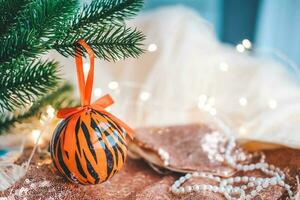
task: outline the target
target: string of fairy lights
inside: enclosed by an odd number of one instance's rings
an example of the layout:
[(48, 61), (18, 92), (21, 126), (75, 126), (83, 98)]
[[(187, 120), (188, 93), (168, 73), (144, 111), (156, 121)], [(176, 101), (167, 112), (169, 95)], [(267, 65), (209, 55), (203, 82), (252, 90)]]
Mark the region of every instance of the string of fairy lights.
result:
[[(213, 116), (219, 115), (216, 107), (216, 101), (215, 97), (205, 94), (200, 94), (196, 101), (196, 106), (201, 110), (208, 113)], [(107, 88), (103, 87), (96, 87), (93, 91), (93, 95), (97, 98), (101, 97), (106, 89), (113, 91), (120, 91), (122, 85), (125, 85), (115, 80), (111, 80), (111, 81), (107, 83)], [(245, 39), (235, 46), (236, 51), (240, 53), (244, 53), (252, 49), (252, 44), (249, 39)], [(138, 101), (145, 103), (151, 99), (151, 92), (144, 90), (140, 90), (139, 97)], [(249, 102), (248, 98), (244, 96), (239, 96), (235, 103), (241, 107), (247, 107), (251, 102)], [(230, 65), (224, 61), (220, 61), (218, 66), (217, 66), (220, 71), (226, 73), (230, 71)], [(278, 107), (278, 103), (276, 99), (271, 98), (267, 100), (266, 105), (271, 109), (275, 109)], [(154, 43), (150, 43), (147, 49), (149, 53), (153, 53), (159, 50), (158, 45)], [(42, 132), (39, 130), (32, 130), (32, 137), (34, 142)], [(238, 131), (242, 136), (247, 132), (247, 128), (241, 125)], [(89, 63), (84, 63), (83, 68), (86, 75), (89, 70)], [(55, 111), (51, 106), (47, 106), (47, 113), (54, 113)], [(42, 139), (40, 139), (39, 144), (43, 143)], [(49, 116), (53, 116), (54, 118), (54, 114), (50, 114)], [(109, 112), (111, 108), (109, 106), (108, 110)], [(142, 88), (140, 85), (136, 87)]]

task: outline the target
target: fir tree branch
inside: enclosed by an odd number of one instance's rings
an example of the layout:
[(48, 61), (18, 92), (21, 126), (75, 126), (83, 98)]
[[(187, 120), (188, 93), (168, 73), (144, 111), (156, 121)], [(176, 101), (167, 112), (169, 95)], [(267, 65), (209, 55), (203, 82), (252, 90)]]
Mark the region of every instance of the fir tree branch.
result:
[[(66, 35), (66, 30), (69, 26), (68, 21), (72, 19), (75, 12), (78, 8), (78, 0), (36, 0), (27, 6), (26, 11), (22, 13), (19, 20), (20, 22), (20, 28), (25, 28), (31, 30), (35, 30), (36, 37), (43, 38), (42, 42), (46, 42), (52, 37), (56, 38), (61, 36), (60, 34)], [(36, 12), (31, 12), (34, 10)]]
[(41, 62), (43, 61), (33, 62), (43, 54), (53, 49), (55, 49), (66, 56), (74, 56), (75, 49), (84, 50), (74, 44), (78, 39), (83, 38), (94, 50), (98, 57), (107, 60), (112, 60), (123, 59), (129, 57), (136, 57), (143, 52), (142, 43), (144, 39), (144, 35), (140, 32), (134, 29), (124, 27), (124, 20), (136, 14), (142, 6), (143, 0), (94, 0), (92, 4), (85, 7), (80, 15), (74, 15), (79, 5), (78, 0), (1, 0), (0, 10), (7, 10), (2, 22), (6, 28), (3, 33), (0, 31), (0, 111), (13, 111), (17, 108), (21, 107), (32, 101), (44, 94), (56, 85), (58, 80), (57, 69), (57, 63), (51, 61)]
[(23, 107), (27, 104), (35, 100), (43, 94), (54, 88), (57, 84), (59, 79), (58, 74), (57, 63), (53, 61), (40, 61), (36, 62), (26, 63), (23, 64), (29, 64), (19, 69), (8, 70), (1, 72), (0, 89), (0, 106), (3, 112), (5, 108), (6, 110), (11, 111), (16, 107)]
[(122, 23), (126, 19), (128, 19), (135, 15), (143, 6), (143, 0), (95, 0), (90, 4), (85, 6), (80, 14), (74, 18), (72, 25), (72, 30), (85, 29), (91, 27), (103, 26), (108, 25), (114, 24), (118, 24)]
[(30, 0), (0, 0), (0, 14), (1, 12), (0, 19), (0, 27), (1, 27), (0, 31), (0, 35), (1, 35), (7, 32), (17, 21), (17, 17), (19, 14), (25, 7), (29, 1)]
[(144, 50), (142, 48), (142, 41), (146, 38), (141, 32), (131, 28), (127, 28), (120, 26), (109, 26), (108, 28), (104, 29), (100, 27), (88, 31), (83, 35), (78, 34), (74, 34), (72, 37), (68, 37), (53, 46), (58, 52), (65, 56), (74, 56), (75, 49), (79, 50), (82, 53), (83, 50), (74, 43), (79, 40), (77, 39), (83, 38), (92, 48), (97, 56), (102, 59), (115, 61), (120, 59), (124, 59), (130, 57), (136, 57), (141, 54)]
[(34, 36), (34, 32), (31, 30), (21, 29), (19, 30), (14, 32), (8, 37), (4, 38), (0, 38), (0, 47), (1, 45), (0, 52), (0, 63), (1, 68), (4, 64), (10, 64), (8, 63), (12, 62), (17, 59), (20, 59), (20, 57), (35, 58), (45, 50), (45, 48), (41, 46), (39, 41), (35, 39), (30, 39), (35, 37)]
[(17, 19), (18, 23), (11, 29), (8, 36), (4, 34), (0, 39), (0, 44), (2, 48), (0, 50), (0, 63), (8, 63), (21, 56), (34, 59), (43, 53), (49, 50), (47, 44), (51, 43), (58, 38), (65, 37), (68, 29), (67, 21), (70, 20), (78, 5), (77, 0), (37, 0), (27, 3), (23, 11), (18, 15)]
[(73, 90), (73, 88), (70, 84), (66, 83), (54, 90), (37, 101), (33, 103), (33, 104), (29, 109), (22, 113), (17, 115), (7, 116), (1, 116), (0, 125), (0, 135), (2, 134), (17, 123), (20, 123), (25, 120), (31, 117), (38, 116), (43, 111), (42, 109), (48, 105), (50, 105), (56, 109), (57, 110), (63, 107), (72, 106), (76, 106), (77, 102), (71, 98)]

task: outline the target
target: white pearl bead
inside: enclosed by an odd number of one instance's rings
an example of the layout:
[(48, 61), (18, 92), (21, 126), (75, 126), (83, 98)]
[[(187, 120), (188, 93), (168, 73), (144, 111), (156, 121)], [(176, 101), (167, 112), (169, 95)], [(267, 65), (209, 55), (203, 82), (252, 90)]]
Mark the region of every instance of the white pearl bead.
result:
[(213, 186), (212, 191), (214, 192), (218, 192), (219, 190), (220, 189), (216, 186)]
[(243, 176), (242, 179), (243, 182), (248, 182), (248, 177), (247, 176)]
[(187, 192), (191, 192), (192, 191), (192, 187), (190, 186), (186, 186), (185, 189)]
[(228, 180), (227, 178), (227, 182), (230, 184), (234, 183), (233, 182), (233, 178), (229, 178)]
[(254, 183), (253, 182), (249, 182), (248, 185), (248, 187), (254, 187)]
[(248, 169), (250, 170), (254, 170), (255, 169), (255, 165), (254, 164), (250, 164), (252, 165), (249, 165)]
[(271, 186), (272, 185), (276, 185), (277, 183), (277, 179), (275, 178), (276, 179), (272, 178), (270, 181)]
[(241, 177), (235, 177), (234, 180), (236, 182), (240, 182), (241, 181)]
[(262, 190), (263, 189), (262, 186), (261, 187), (260, 185), (256, 187), (256, 189), (258, 192)]
[(212, 190), (213, 186), (211, 185), (207, 185), (207, 190)]
[(253, 191), (250, 192), (252, 193), (250, 193), (252, 197), (255, 197), (257, 193), (256, 192), (254, 189)]
[(290, 189), (290, 185), (286, 184), (285, 183), (285, 188)]
[(212, 179), (213, 177), (213, 175), (212, 174), (208, 174), (207, 177), (208, 178)]
[(193, 187), (194, 191), (199, 191), (200, 189), (199, 185), (194, 185)]
[(284, 181), (280, 180), (279, 183), (280, 186), (284, 186), (285, 185)]
[(221, 180), (220, 177), (215, 177), (214, 180), (218, 182), (222, 181)]
[(174, 182), (174, 184), (176, 187), (180, 186), (180, 182), (178, 180)]
[(264, 182), (262, 185), (263, 188), (266, 188), (270, 185), (269, 184), (268, 182)]
[(199, 173), (200, 178), (201, 177), (205, 177), (207, 175), (204, 173)]
[(181, 183), (185, 182), (185, 178), (184, 177), (180, 177), (179, 182)]
[(227, 180), (222, 180), (221, 183), (221, 185), (227, 185)]
[(225, 192), (225, 189), (222, 185), (219, 189), (220, 192), (223, 193)]
[(185, 175), (186, 180), (187, 179), (190, 179), (192, 177), (191, 174), (190, 175), (189, 173)]
[(247, 186), (246, 185), (242, 185), (241, 188), (241, 189), (246, 190), (247, 188)]
[(243, 169), (243, 166), (241, 164), (237, 164), (236, 167), (236, 169), (241, 170)]
[(252, 182), (256, 180), (256, 178), (255, 177), (251, 177), (248, 179)]
[(198, 172), (194, 172), (192, 175), (195, 177), (198, 177), (199, 173)]
[(184, 193), (185, 191), (186, 190), (182, 187), (180, 187), (179, 190), (180, 193)]

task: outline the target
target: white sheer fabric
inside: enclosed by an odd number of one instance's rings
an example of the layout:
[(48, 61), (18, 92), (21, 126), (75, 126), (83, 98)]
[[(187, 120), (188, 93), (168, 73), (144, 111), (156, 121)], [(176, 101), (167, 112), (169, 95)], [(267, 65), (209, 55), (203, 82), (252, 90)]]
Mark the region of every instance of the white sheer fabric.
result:
[[(238, 138), (250, 139), (282, 144), (294, 147), (300, 147), (300, 91), (299, 84), (292, 77), (286, 68), (276, 62), (255, 57), (246, 52), (240, 53), (233, 47), (222, 44), (217, 40), (215, 34), (210, 25), (194, 12), (186, 8), (177, 6), (163, 8), (140, 15), (135, 21), (130, 22), (130, 25), (136, 26), (144, 32), (147, 37), (147, 45), (152, 44), (149, 50), (138, 59), (130, 59), (113, 63), (97, 61), (96, 68), (94, 88), (99, 88), (94, 92), (98, 95), (107, 91), (112, 93), (117, 100), (112, 111), (121, 115), (123, 119), (134, 127), (139, 126), (184, 123), (207, 120), (207, 112), (213, 115), (214, 122), (221, 122), (228, 134), (235, 134)], [(74, 60), (64, 58), (53, 52), (50, 56), (60, 60), (65, 77), (77, 86)], [(110, 81), (115, 81), (119, 84), (111, 84), (113, 91), (108, 88)]]

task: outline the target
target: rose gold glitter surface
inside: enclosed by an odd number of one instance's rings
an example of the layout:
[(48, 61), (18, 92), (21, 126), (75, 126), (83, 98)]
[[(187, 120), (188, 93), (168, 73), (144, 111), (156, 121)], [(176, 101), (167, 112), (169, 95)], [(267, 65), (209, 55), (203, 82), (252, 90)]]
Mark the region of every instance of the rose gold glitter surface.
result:
[[(136, 137), (134, 143), (130, 149), (133, 152), (146, 160), (159, 166), (168, 168), (174, 171), (182, 172), (199, 171), (208, 171), (220, 175), (225, 176), (232, 173), (232, 169), (223, 164), (224, 159), (222, 155), (225, 150), (226, 140), (223, 135), (218, 132), (211, 129), (207, 126), (198, 124), (193, 124), (191, 125), (181, 125), (162, 128), (161, 127), (143, 128), (136, 130)], [(153, 156), (149, 157), (151, 152)], [(142, 153), (146, 152), (146, 154)]]
[[(128, 158), (124, 168), (110, 180), (102, 184), (88, 186), (78, 185), (68, 182), (56, 173), (50, 162), (48, 154), (37, 152), (26, 176), (14, 185), (0, 194), (0, 200), (57, 200), (61, 199), (70, 200), (88, 200), (92, 199), (99, 200), (226, 200), (221, 194), (205, 191), (206, 192), (193, 193), (182, 195), (173, 195), (168, 189), (180, 175), (171, 172), (166, 175), (159, 174), (151, 168), (142, 160), (135, 160)], [(161, 149), (160, 156), (167, 158), (169, 154), (169, 163), (175, 166), (182, 168), (188, 167), (194, 169), (205, 169), (209, 170), (207, 166), (210, 166), (212, 170), (223, 170), (225, 166), (220, 165), (218, 155), (219, 151), (223, 152), (219, 145), (216, 144), (217, 135), (212, 135), (214, 139), (203, 139), (208, 134), (214, 134), (208, 129), (201, 133), (202, 137), (195, 137), (198, 145), (203, 145), (199, 147), (196, 143), (191, 142), (191, 137), (188, 142), (188, 131), (181, 137), (175, 135), (176, 140), (168, 137), (174, 137), (171, 133), (164, 135), (169, 139), (158, 138), (156, 143), (153, 142), (156, 136), (143, 129), (143, 135), (139, 133), (137, 137), (140, 142), (148, 138), (151, 142), (146, 146), (157, 152)], [(277, 149), (265, 150), (266, 160), (269, 164), (273, 164), (281, 168), (287, 174), (287, 181), (295, 191), (296, 176), (300, 176), (300, 150), (285, 148)], [(273, 186), (261, 191), (255, 200), (266, 200), (287, 199), (287, 194), (280, 186)], [(210, 180), (198, 178), (189, 180), (184, 185), (205, 183), (215, 185), (216, 183)], [(257, 171), (247, 172), (248, 173), (237, 172), (233, 175), (264, 176), (261, 172)], [(185, 127), (193, 133), (200, 128), (193, 125)], [(187, 158), (180, 156), (174, 159), (173, 158), (175, 154), (181, 152), (178, 148), (182, 148), (183, 153)], [(177, 140), (183, 138), (186, 147), (181, 146)], [(28, 157), (29, 149), (22, 157)], [(175, 147), (171, 148), (171, 142), (175, 142)], [(185, 132), (184, 127), (179, 128)], [(173, 132), (172, 127), (168, 130)], [(185, 160), (180, 162), (180, 158)], [(220, 144), (224, 143), (221, 140)], [(187, 162), (187, 167), (184, 163)], [(192, 158), (196, 159), (195, 162)], [(215, 159), (215, 161), (210, 160)]]

